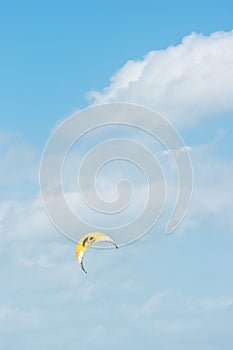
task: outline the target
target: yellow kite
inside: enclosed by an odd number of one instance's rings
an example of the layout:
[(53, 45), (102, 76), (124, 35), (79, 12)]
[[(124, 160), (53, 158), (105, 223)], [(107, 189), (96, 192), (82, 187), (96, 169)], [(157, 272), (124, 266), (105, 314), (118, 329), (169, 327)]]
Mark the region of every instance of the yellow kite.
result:
[(117, 248), (119, 248), (118, 247), (111, 237), (103, 233), (97, 232), (92, 232), (83, 236), (78, 243), (76, 249), (76, 257), (83, 271), (87, 273), (88, 272), (84, 269), (83, 262), (83, 258), (84, 254), (89, 247), (93, 244), (97, 242), (108, 242), (112, 244)]

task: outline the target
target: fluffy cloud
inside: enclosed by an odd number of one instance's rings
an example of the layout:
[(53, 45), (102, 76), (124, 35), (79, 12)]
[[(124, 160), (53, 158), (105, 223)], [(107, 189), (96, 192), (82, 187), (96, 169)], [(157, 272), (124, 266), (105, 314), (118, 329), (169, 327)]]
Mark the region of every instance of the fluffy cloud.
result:
[(96, 104), (114, 101), (119, 101), (132, 102), (153, 108), (164, 115), (177, 126), (185, 126), (190, 125), (205, 118), (216, 117), (220, 116), (224, 113), (233, 112), (233, 31), (229, 32), (219, 32), (213, 33), (209, 36), (194, 33), (183, 38), (181, 44), (174, 46), (169, 46), (167, 49), (148, 52), (143, 59), (138, 61), (129, 61), (112, 76), (109, 86), (104, 88), (102, 92), (94, 91), (90, 92), (87, 97)]

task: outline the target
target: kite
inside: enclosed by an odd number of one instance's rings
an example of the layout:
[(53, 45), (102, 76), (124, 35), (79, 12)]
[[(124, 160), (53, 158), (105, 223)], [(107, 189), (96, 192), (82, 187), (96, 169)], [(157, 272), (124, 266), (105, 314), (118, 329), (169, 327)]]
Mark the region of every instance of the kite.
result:
[(87, 273), (88, 272), (84, 269), (83, 262), (83, 258), (84, 254), (89, 247), (95, 243), (100, 242), (108, 242), (112, 244), (117, 248), (119, 247), (117, 245), (111, 237), (106, 234), (99, 232), (90, 232), (92, 233), (85, 234), (79, 241), (76, 248), (76, 257), (78, 261), (80, 266), (85, 273)]

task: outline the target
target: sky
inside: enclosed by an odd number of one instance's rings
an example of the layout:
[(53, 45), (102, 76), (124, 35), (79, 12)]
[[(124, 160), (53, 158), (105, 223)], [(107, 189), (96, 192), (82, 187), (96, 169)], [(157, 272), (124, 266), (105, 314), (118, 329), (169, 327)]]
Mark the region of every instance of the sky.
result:
[[(233, 5), (231, 1), (205, 2), (164, 1), (160, 4), (153, 1), (98, 2), (54, 1), (48, 2), (10, 1), (0, 4), (0, 121), (0, 325), (0, 349), (61, 349), (77, 346), (80, 350), (130, 348), (134, 349), (215, 350), (232, 348), (233, 298), (232, 246), (233, 242), (232, 218), (233, 202), (232, 174), (233, 170), (232, 140), (233, 124), (233, 44), (232, 19)], [(164, 224), (167, 218), (166, 213), (149, 233), (134, 243), (116, 250), (91, 250), (84, 261), (89, 274), (83, 274), (75, 260), (75, 244), (61, 234), (51, 223), (42, 205), (39, 188), (39, 164), (44, 147), (52, 131), (63, 120), (75, 112), (94, 105), (109, 102), (131, 102), (150, 108), (160, 113), (177, 128), (189, 150), (193, 166), (194, 183), (192, 200), (188, 213), (179, 228), (171, 235), (165, 235)], [(74, 167), (93, 145), (107, 137), (126, 137), (140, 141), (157, 154), (167, 177), (169, 193), (173, 193), (176, 183), (172, 163), (148, 135), (120, 130), (104, 131), (88, 138), (73, 149), (65, 167), (67, 192), (72, 200), (75, 189)], [(106, 171), (98, 187), (107, 199), (114, 197), (112, 187), (118, 176), (133, 173), (131, 169), (122, 164)], [(130, 213), (130, 218), (140, 209), (144, 179), (134, 174), (136, 202)]]

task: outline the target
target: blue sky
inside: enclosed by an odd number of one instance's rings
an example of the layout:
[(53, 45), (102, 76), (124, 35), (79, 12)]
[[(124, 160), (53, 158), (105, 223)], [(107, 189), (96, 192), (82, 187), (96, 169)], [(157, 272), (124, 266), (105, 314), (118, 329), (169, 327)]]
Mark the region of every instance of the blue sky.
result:
[[(60, 349), (77, 346), (80, 350), (119, 348), (145, 349), (214, 350), (232, 348), (233, 300), (232, 246), (233, 242), (232, 220), (233, 200), (232, 180), (233, 162), (232, 154), (233, 72), (232, 46), (233, 48), (232, 19), (233, 5), (231, 1), (195, 3), (165, 1), (159, 5), (152, 1), (140, 2), (135, 1), (86, 3), (74, 1), (55, 1), (35, 3), (27, 1), (13, 1), (0, 4), (0, 93), (1, 97), (0, 112), (1, 123), (0, 130), (0, 192), (0, 349)], [(163, 234), (163, 221), (141, 240), (118, 251), (90, 251), (86, 260), (88, 275), (82, 273), (74, 258), (75, 245), (63, 236), (52, 226), (41, 205), (38, 181), (39, 160), (45, 143), (57, 123), (79, 109), (95, 103), (109, 102), (117, 100), (145, 105), (160, 112), (177, 127), (190, 149), (194, 172), (194, 191), (190, 211), (177, 231), (168, 237)]]
[(22, 132), (32, 143), (43, 144), (49, 135), (48, 131), (53, 127), (57, 120), (69, 115), (76, 109), (87, 105), (84, 97), (86, 93), (93, 89), (101, 89), (107, 84), (110, 77), (117, 69), (130, 59), (141, 59), (148, 51), (165, 48), (170, 45), (178, 44), (184, 36), (194, 31), (206, 34), (220, 30), (232, 30), (232, 1), (214, 2), (205, 2), (197, 1), (191, 4), (183, 1), (174, 2), (166, 1), (158, 3), (151, 1), (144, 2), (126, 1), (124, 3), (101, 1), (95, 3), (71, 1), (66, 2), (62, 1), (41, 1), (35, 4), (29, 1), (13, 2), (9, 1), (1, 4), (0, 18), (1, 38), (1, 113), (4, 117), (2, 121), (3, 128)]

